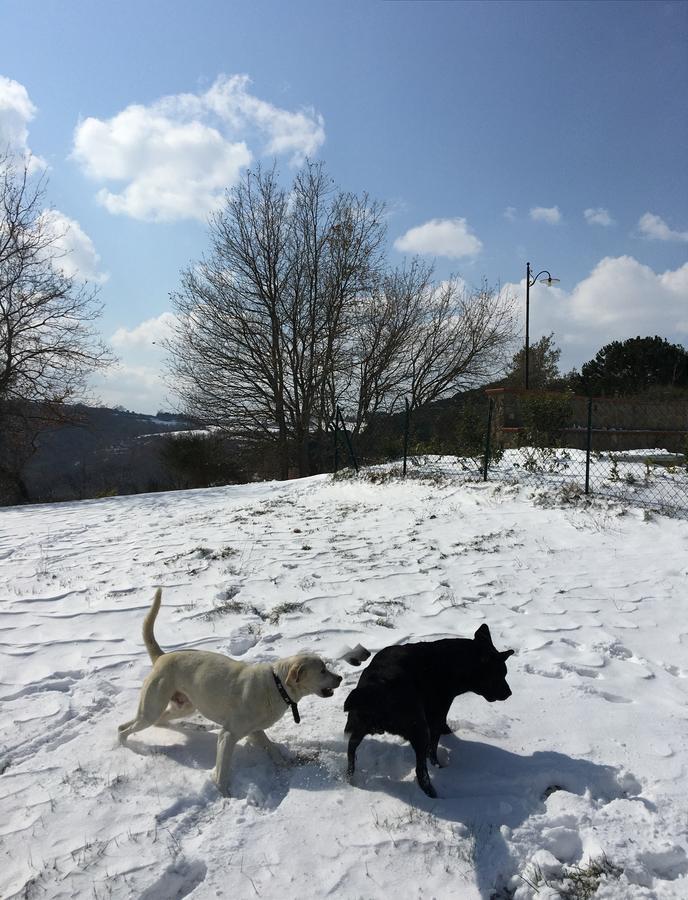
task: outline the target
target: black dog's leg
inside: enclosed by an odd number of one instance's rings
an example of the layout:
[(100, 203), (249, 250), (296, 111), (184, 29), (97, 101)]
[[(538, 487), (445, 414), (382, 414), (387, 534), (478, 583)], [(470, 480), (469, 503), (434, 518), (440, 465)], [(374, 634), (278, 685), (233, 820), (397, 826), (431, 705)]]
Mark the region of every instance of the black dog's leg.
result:
[(428, 752), (428, 758), (433, 765), (439, 767), (443, 767), (443, 764), (439, 760), (437, 755), (438, 745), (440, 737), (443, 732), (432, 732)]
[(355, 769), (355, 760), (356, 750), (365, 736), (365, 733), (352, 733), (349, 738), (348, 751), (348, 760), (347, 777), (350, 781), (353, 777)]
[(451, 705), (451, 700), (448, 702), (443, 702), (432, 705), (426, 712), (430, 730), (430, 739), (428, 757), (433, 765), (440, 767), (443, 765), (438, 761), (437, 750), (440, 737), (451, 732), (446, 721), (448, 711)]
[(437, 794), (430, 780), (426, 761), (430, 748), (430, 736), (426, 727), (422, 730), (418, 730), (411, 734), (408, 738), (416, 754), (416, 774), (419, 786), (430, 798), (436, 798)]
[(431, 782), (427, 768), (426, 755), (426, 751), (416, 751), (416, 774), (419, 785), (424, 792), (431, 798), (436, 798), (437, 794)]
[(453, 697), (446, 701), (442, 704), (442, 708), (439, 710), (440, 714), (438, 721), (441, 725), (440, 730), (440, 735), (447, 735), (453, 733), (447, 722), (447, 716), (450, 708), (453, 701)]

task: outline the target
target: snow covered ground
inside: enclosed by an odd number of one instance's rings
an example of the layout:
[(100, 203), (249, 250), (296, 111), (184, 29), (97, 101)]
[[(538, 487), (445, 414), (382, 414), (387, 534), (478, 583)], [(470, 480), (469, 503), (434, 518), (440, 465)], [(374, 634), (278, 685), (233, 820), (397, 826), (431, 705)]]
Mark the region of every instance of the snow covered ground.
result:
[[(654, 515), (637, 508), (505, 484), (319, 478), (305, 480), (0, 510), (0, 896), (127, 898), (426, 898), (688, 897), (688, 521)], [(302, 700), (300, 726), (287, 713), (269, 733), (292, 754), (293, 763), (279, 770), (259, 748), (238, 745), (233, 764), (233, 797), (222, 798), (208, 778), (215, 754), (215, 728), (199, 719), (140, 732), (123, 748), (116, 743), (116, 726), (134, 714), (140, 683), (151, 667), (139, 633), (156, 585), (165, 588), (156, 634), (163, 648), (201, 647), (260, 662), (308, 648), (332, 660), (358, 641), (373, 650), (395, 642), (470, 635), (487, 621), (497, 648), (517, 651), (508, 664), (512, 698), (492, 705), (471, 694), (457, 698), (448, 716), (457, 733), (442, 740), (447, 767), (430, 771), (440, 799), (429, 800), (416, 785), (411, 747), (394, 737), (368, 737), (359, 748), (354, 784), (347, 784), (343, 702), (361, 671), (335, 661), (345, 680), (332, 699)]]

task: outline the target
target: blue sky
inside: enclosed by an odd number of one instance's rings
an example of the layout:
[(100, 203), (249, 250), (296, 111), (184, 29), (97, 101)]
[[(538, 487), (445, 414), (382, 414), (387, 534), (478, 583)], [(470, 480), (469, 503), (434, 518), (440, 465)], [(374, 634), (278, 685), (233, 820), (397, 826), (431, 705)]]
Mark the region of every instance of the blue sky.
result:
[(531, 294), (531, 339), (554, 330), (565, 369), (583, 363), (609, 340), (655, 333), (688, 346), (688, 2), (656, 2), (279, 2), (44, 0), (39, 4), (0, 0), (0, 140), (48, 170), (48, 196), (59, 224), (68, 223), (75, 268), (98, 283), (105, 309), (100, 328), (121, 359), (121, 366), (96, 386), (102, 401), (149, 413), (167, 404), (159, 377), (163, 354), (155, 341), (165, 330), (180, 269), (199, 257), (208, 243), (204, 217), (246, 165), (275, 159), (286, 179), (305, 155), (324, 160), (339, 186), (387, 201), (391, 261), (419, 252), (435, 262), (438, 279), (456, 272), (471, 284), (500, 282), (523, 299), (526, 260), (562, 279), (557, 289), (535, 288)]

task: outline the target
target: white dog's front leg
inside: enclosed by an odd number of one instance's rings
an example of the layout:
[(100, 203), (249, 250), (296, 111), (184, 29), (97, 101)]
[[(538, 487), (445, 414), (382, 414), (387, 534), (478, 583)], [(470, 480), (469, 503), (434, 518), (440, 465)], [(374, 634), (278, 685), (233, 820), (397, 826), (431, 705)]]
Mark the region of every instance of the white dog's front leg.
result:
[(277, 765), (285, 765), (288, 761), (279, 746), (268, 738), (264, 731), (258, 730), (249, 734), (247, 738), (251, 743), (264, 749), (269, 755), (272, 761)]
[(223, 728), (218, 736), (216, 764), (213, 776), (218, 788), (223, 795), (229, 795), (229, 773), (232, 755), (235, 746), (237, 742), (237, 738)]

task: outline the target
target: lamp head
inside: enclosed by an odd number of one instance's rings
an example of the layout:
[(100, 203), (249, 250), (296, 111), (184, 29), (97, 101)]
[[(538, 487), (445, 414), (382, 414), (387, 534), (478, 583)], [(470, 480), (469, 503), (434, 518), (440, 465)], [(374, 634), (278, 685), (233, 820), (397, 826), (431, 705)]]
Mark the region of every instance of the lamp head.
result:
[(540, 279), (539, 278), (539, 282), (544, 284), (549, 287), (555, 284), (560, 282), (560, 279), (549, 275)]

